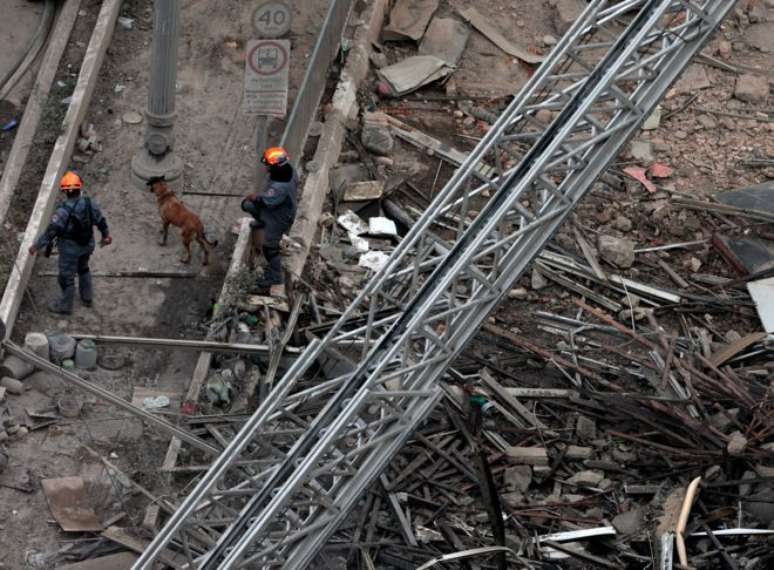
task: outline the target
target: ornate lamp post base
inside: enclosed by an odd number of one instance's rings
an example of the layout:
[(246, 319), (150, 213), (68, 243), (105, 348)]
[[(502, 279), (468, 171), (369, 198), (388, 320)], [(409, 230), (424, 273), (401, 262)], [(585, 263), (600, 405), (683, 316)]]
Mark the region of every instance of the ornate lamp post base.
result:
[(164, 176), (169, 182), (178, 178), (183, 174), (183, 162), (174, 153), (175, 90), (177, 66), (177, 48), (179, 33), (180, 11), (180, 0), (155, 0), (154, 5), (154, 24), (152, 46), (150, 81), (144, 144), (131, 160), (131, 176), (134, 183), (142, 188), (150, 177)]
[(183, 170), (183, 163), (181, 159), (171, 151), (159, 156), (150, 153), (146, 148), (142, 148), (133, 157), (131, 163), (131, 177), (134, 184), (140, 188), (144, 188), (148, 180), (153, 177), (164, 176), (167, 181), (173, 181), (182, 176)]

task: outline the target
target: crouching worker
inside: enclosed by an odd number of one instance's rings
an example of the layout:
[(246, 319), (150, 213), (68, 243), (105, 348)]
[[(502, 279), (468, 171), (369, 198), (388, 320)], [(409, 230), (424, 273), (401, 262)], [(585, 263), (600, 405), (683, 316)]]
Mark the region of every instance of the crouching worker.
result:
[(283, 234), (287, 233), (294, 222), (297, 208), (297, 195), (298, 180), (295, 172), (284, 149), (280, 147), (271, 147), (264, 152), (262, 162), (267, 169), (269, 180), (263, 193), (252, 193), (243, 200), (241, 206), (242, 210), (252, 215), (254, 219), (253, 227), (263, 232), (262, 251), (267, 263), (263, 278), (258, 283), (258, 294), (270, 294), (271, 286), (282, 284), (283, 280), (280, 253), (280, 242)]
[(72, 172), (67, 172), (60, 181), (60, 189), (65, 195), (65, 200), (56, 210), (47, 229), (28, 250), (32, 256), (42, 249), (49, 255), (56, 239), (58, 244), (59, 256), (59, 267), (58, 282), (61, 292), (61, 297), (48, 307), (51, 312), (62, 314), (71, 314), (73, 307), (75, 288), (75, 275), (78, 274), (78, 284), (81, 300), (85, 306), (91, 307), (93, 302), (93, 293), (92, 278), (89, 267), (89, 259), (95, 248), (93, 229), (96, 225), (102, 236), (100, 246), (107, 246), (112, 242), (107, 223), (98, 205), (88, 197), (82, 197), (81, 192), (83, 185), (80, 177)]

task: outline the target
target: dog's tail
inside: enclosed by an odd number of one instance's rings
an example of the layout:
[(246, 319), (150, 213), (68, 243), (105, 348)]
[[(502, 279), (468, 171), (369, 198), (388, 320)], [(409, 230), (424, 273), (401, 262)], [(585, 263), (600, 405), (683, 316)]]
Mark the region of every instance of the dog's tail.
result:
[(217, 247), (219, 241), (215, 240), (211, 241), (207, 238), (206, 233), (205, 231), (202, 231), (201, 237), (206, 244), (211, 247)]

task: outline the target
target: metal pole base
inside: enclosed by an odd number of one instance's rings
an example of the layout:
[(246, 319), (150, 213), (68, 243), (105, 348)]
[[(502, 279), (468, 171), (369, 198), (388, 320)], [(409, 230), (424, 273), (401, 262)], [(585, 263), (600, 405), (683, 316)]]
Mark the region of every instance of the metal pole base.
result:
[(136, 153), (131, 162), (131, 176), (133, 184), (139, 188), (144, 189), (149, 178), (164, 176), (167, 181), (173, 181), (182, 176), (183, 170), (183, 162), (174, 152), (169, 151), (163, 155), (159, 156), (151, 154), (146, 148), (142, 148)]

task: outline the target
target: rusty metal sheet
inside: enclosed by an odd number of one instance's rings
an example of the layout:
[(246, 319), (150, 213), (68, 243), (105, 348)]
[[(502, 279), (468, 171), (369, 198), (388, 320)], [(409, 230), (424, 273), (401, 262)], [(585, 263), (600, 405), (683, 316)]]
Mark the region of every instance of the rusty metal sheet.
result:
[(104, 528), (94, 511), (82, 477), (64, 477), (53, 479), (43, 479), (41, 483), (52, 514), (63, 530), (69, 532), (100, 531)]

